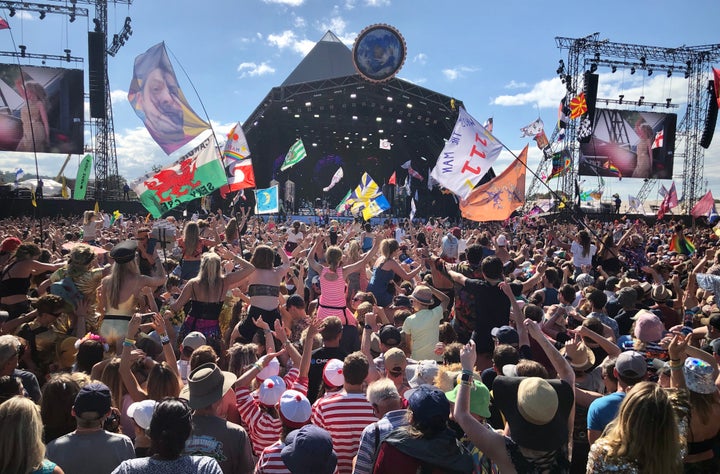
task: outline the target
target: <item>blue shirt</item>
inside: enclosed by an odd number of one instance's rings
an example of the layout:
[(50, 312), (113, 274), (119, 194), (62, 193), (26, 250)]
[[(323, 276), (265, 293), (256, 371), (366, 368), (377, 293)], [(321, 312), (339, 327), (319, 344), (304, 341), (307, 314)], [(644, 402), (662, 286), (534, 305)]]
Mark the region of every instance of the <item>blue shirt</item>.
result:
[(593, 401), (588, 408), (587, 423), (588, 430), (593, 430), (602, 432), (607, 425), (617, 416), (621, 404), (626, 395), (626, 392), (616, 392), (611, 394), (601, 397)]

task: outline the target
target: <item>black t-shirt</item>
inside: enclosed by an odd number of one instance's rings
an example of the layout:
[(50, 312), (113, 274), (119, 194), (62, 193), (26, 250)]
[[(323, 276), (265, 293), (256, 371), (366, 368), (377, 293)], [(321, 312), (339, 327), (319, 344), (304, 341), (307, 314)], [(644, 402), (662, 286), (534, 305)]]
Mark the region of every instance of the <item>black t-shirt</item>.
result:
[(345, 351), (338, 347), (322, 347), (312, 352), (311, 362), (308, 374), (308, 398), (311, 404), (317, 399), (322, 382), (323, 369), (327, 361), (331, 359), (338, 359), (342, 361), (348, 355)]
[[(511, 303), (500, 287), (491, 284), (484, 280), (474, 279), (466, 279), (465, 289), (475, 293), (475, 309), (476, 313), (475, 324), (475, 330), (472, 337), (476, 344), (477, 353), (492, 353), (494, 345), (491, 333), (492, 328), (508, 325)], [(522, 284), (510, 283), (513, 294), (518, 295), (522, 292)]]

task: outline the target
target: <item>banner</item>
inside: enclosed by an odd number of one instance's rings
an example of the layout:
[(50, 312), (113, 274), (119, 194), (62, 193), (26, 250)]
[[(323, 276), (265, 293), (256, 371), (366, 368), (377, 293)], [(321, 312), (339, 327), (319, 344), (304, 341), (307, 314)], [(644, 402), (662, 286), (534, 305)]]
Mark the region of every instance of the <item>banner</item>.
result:
[(269, 188), (255, 190), (256, 205), (255, 206), (255, 214), (266, 214), (279, 212), (278, 185), (275, 185)]
[(692, 216), (698, 218), (704, 216), (708, 216), (712, 210), (714, 205), (714, 199), (711, 191), (708, 191), (693, 207), (690, 213)]
[(389, 209), (390, 205), (377, 184), (367, 172), (362, 175), (360, 183), (351, 194), (346, 203), (352, 202), (352, 212), (355, 213), (362, 211), (365, 220), (380, 214), (385, 210)]
[(192, 150), (174, 163), (156, 173), (149, 173), (135, 182), (131, 185), (147, 210), (156, 218), (160, 217), (166, 212), (181, 204), (207, 195), (227, 184), (225, 172), (217, 150), (217, 143), (212, 135)]
[(87, 186), (92, 168), (92, 163), (93, 157), (88, 153), (81, 162), (78, 168), (75, 187), (73, 195), (73, 199), (78, 200), (82, 200), (86, 198)]
[(306, 157), (306, 151), (303, 143), (301, 139), (298, 139), (290, 148), (280, 169), (282, 172), (296, 164)]
[(390, 204), (382, 193), (374, 199), (368, 202), (366, 206), (362, 210), (363, 219), (367, 221), (373, 217), (377, 216), (386, 210), (390, 209)]
[(552, 169), (550, 175), (547, 179), (547, 181), (556, 177), (563, 175), (567, 169), (569, 169), (571, 165), (571, 155), (569, 149), (564, 149), (552, 155)]
[(528, 146), (526, 146), (519, 156), (506, 170), (493, 180), (477, 187), (467, 198), (461, 201), (459, 207), (463, 217), (477, 222), (494, 221), (501, 221), (509, 218), (512, 213), (525, 202), (525, 184), (526, 166)]
[(467, 197), (476, 185), (490, 169), (502, 150), (502, 144), (479, 123), (473, 118), (461, 107), (459, 111), (459, 115), (451, 136), (447, 141), (430, 175), (442, 186), (462, 198)]
[(341, 166), (334, 174), (329, 185), (323, 188), (323, 192), (327, 192), (335, 186), (344, 176), (343, 168)]
[(152, 137), (166, 154), (170, 154), (189, 142), (205, 130), (210, 128), (209, 124), (203, 120), (192, 110), (178, 84), (175, 73), (166, 51), (163, 41), (135, 58), (133, 76), (129, 89), (128, 99), (136, 113), (143, 122)]
[(226, 193), (246, 188), (251, 188), (255, 187), (255, 178), (248, 144), (241, 126), (238, 122), (228, 134), (223, 154), (223, 163), (228, 183), (228, 185), (221, 188), (221, 193)]
[(544, 131), (544, 122), (539, 118), (533, 122), (526, 126), (520, 129), (522, 134), (520, 138), (527, 137), (534, 137), (540, 133)]

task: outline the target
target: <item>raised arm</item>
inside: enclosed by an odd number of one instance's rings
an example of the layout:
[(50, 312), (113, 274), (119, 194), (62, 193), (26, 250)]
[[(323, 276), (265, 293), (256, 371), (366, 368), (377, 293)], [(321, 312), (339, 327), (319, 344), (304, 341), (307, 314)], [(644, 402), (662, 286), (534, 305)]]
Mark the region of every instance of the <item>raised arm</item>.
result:
[(123, 383), (128, 393), (134, 401), (140, 401), (147, 398), (147, 393), (141, 388), (140, 384), (131, 369), (133, 356), (134, 357), (143, 351), (136, 352), (133, 348), (135, 345), (135, 340), (133, 339), (138, 333), (141, 322), (141, 315), (136, 313), (132, 317), (129, 323), (126, 338), (122, 345), (122, 351), (119, 372)]
[(557, 372), (560, 379), (574, 387), (575, 377), (574, 372), (568, 361), (566, 360), (549, 340), (545, 336), (536, 322), (530, 319), (525, 319), (524, 323), (531, 337), (536, 340), (543, 350)]

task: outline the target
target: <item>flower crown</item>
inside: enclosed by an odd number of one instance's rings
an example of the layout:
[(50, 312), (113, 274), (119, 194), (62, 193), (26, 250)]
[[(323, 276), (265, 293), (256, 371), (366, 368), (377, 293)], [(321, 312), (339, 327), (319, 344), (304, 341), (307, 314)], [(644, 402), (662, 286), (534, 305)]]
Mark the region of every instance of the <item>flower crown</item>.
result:
[(95, 341), (100, 342), (103, 346), (105, 352), (109, 352), (109, 346), (106, 340), (103, 336), (89, 332), (84, 336), (75, 342), (75, 348), (78, 349), (80, 345), (86, 341)]

